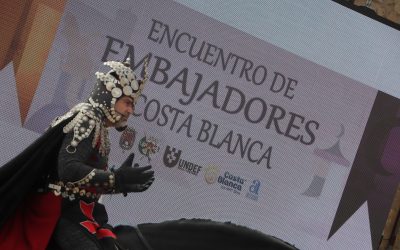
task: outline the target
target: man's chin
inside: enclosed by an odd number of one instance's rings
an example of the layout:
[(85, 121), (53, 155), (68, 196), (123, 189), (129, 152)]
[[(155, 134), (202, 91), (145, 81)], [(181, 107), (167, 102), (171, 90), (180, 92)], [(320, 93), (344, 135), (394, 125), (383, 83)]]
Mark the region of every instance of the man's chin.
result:
[(120, 132), (124, 131), (127, 127), (127, 121), (120, 121), (116, 123), (115, 128), (116, 130)]

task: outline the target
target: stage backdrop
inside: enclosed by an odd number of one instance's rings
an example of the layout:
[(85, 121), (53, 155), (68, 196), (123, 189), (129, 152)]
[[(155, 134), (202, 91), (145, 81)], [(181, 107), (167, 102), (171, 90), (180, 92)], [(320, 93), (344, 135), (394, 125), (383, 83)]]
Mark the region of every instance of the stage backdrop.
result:
[[(290, 1), (255, 3), (208, 3), (202, 6), (186, 1), (71, 1), (56, 9), (44, 1), (35, 1), (35, 20), (53, 12), (59, 13), (60, 19), (53, 21), (55, 28), (49, 37), (44, 37), (30, 29), (24, 39), (29, 42), (29, 35), (38, 38), (37, 44), (44, 40), (50, 44), (47, 55), (38, 58), (26, 53), (17, 60), (10, 60), (0, 71), (1, 118), (0, 129), (3, 142), (1, 149), (1, 163), (5, 162), (44, 131), (53, 118), (66, 112), (75, 104), (86, 100), (92, 89), (96, 71), (109, 71), (101, 62), (131, 58), (132, 66), (138, 75), (144, 75), (144, 58), (149, 59), (149, 81), (129, 123), (129, 129), (123, 133), (111, 132), (112, 148), (109, 165), (119, 165), (132, 152), (136, 154), (135, 161), (142, 165), (152, 164), (157, 178), (149, 190), (139, 194), (104, 196), (103, 201), (107, 207), (111, 224), (134, 224), (184, 218), (203, 218), (237, 223), (280, 238), (302, 249), (376, 249), (399, 179), (400, 102), (398, 89), (391, 91), (398, 82), (399, 72), (393, 69), (400, 63), (400, 52), (394, 42), (399, 32), (368, 19), (330, 1), (294, 3)], [(23, 81), (37, 68), (35, 62), (44, 64), (36, 83)], [(375, 27), (385, 45), (378, 44), (378, 38), (368, 34), (364, 21)], [(38, 22), (36, 31), (45, 30), (46, 22)], [(20, 64), (30, 58), (31, 62), (25, 70)], [(372, 57), (382, 50), (384, 55)], [(335, 16), (335, 23), (328, 22)]]

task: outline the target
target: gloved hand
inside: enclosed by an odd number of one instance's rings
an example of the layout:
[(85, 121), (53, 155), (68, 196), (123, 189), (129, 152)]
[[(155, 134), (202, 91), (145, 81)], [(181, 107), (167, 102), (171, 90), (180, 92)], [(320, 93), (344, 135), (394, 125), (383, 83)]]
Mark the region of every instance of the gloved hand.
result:
[(122, 192), (125, 197), (127, 193), (132, 192), (142, 192), (148, 189), (154, 180), (154, 171), (150, 170), (152, 166), (138, 167), (138, 164), (135, 164), (135, 167), (132, 167), (132, 163), (134, 158), (134, 154), (132, 152), (125, 161), (121, 166), (121, 167), (115, 170), (115, 188), (117, 192)]

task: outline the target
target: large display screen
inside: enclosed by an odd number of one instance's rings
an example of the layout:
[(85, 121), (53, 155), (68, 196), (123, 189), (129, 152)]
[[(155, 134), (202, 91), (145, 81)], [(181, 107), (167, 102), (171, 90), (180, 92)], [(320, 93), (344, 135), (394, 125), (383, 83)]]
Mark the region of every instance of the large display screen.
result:
[[(109, 165), (119, 166), (131, 152), (135, 153), (135, 161), (141, 165), (152, 164), (157, 179), (148, 191), (136, 194), (103, 196), (102, 201), (107, 206), (110, 224), (135, 224), (187, 218), (202, 218), (236, 223), (282, 239), (301, 249), (376, 249), (400, 178), (400, 99), (399, 81), (400, 77), (400, 31), (373, 20), (331, 1), (149, 1), (129, 0), (112, 2), (94, 1), (68, 1), (60, 10), (42, 3), (35, 5), (34, 15), (24, 51), (18, 60), (12, 60), (0, 70), (0, 116), (0, 132), (4, 142), (1, 146), (1, 163), (5, 163), (41, 134), (55, 117), (63, 114), (79, 102), (86, 101), (94, 85), (96, 71), (109, 71), (101, 62), (129, 58), (137, 75), (143, 75), (145, 58), (149, 63), (149, 80), (129, 122), (129, 129), (122, 133), (110, 131), (112, 146)], [(48, 39), (48, 52), (42, 57), (36, 57), (34, 52), (46, 45), (36, 42)], [(53, 31), (46, 26), (45, 20), (59, 14), (59, 21), (53, 21)], [(41, 32), (51, 32), (46, 39)]]

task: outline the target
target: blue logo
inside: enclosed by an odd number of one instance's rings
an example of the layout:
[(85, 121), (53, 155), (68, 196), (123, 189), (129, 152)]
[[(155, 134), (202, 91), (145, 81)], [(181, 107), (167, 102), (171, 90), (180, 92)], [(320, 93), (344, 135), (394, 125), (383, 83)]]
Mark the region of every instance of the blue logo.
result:
[(251, 184), (247, 193), (246, 192), (246, 197), (255, 201), (257, 201), (259, 196), (259, 191), (261, 184), (262, 183), (258, 180), (253, 180), (252, 185)]

